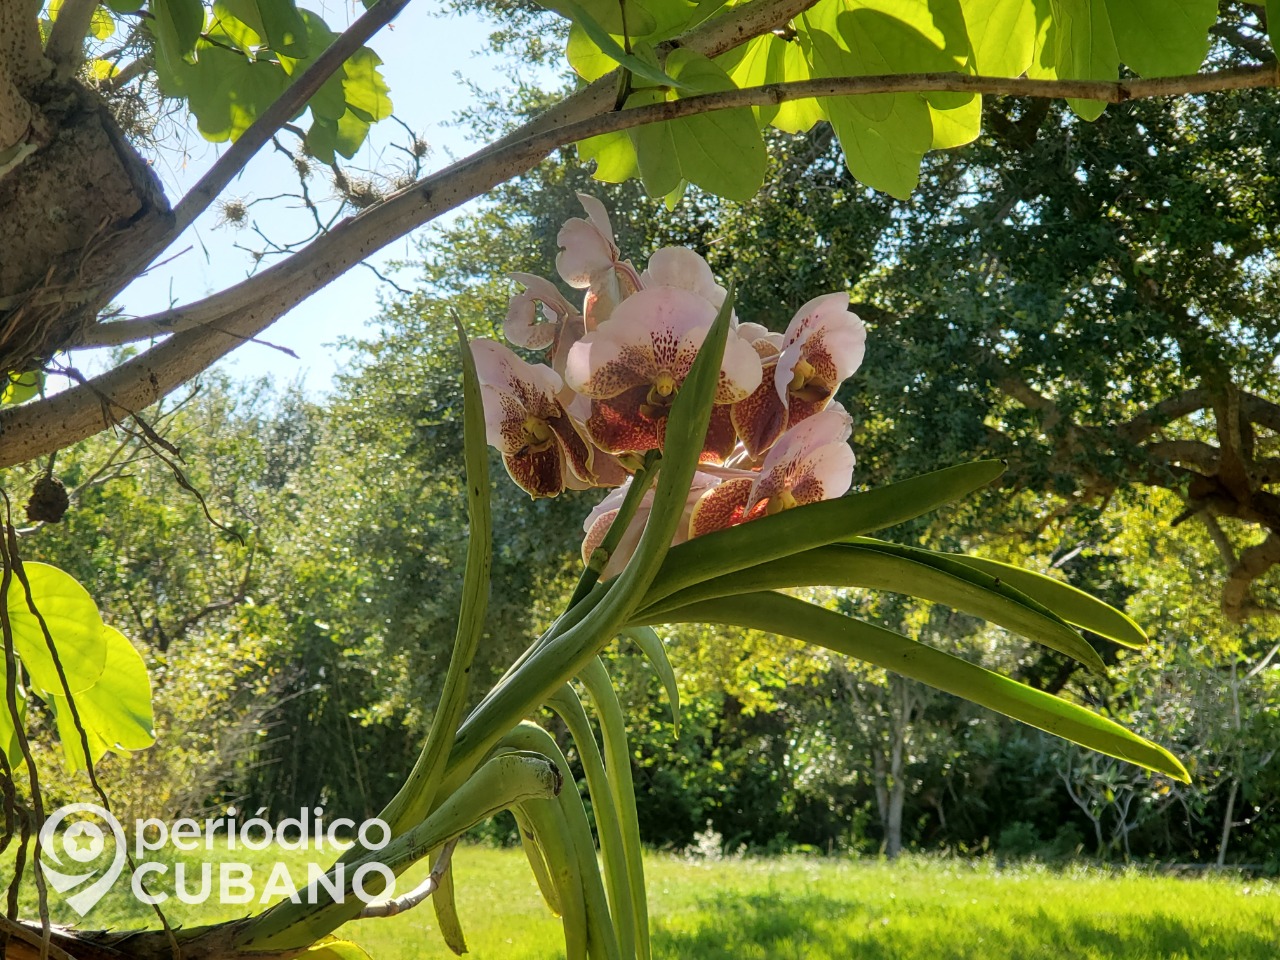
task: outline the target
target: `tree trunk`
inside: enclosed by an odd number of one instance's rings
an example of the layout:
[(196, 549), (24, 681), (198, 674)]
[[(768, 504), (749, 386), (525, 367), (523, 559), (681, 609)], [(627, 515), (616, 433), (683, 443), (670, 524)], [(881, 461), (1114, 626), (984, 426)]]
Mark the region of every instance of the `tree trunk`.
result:
[(1240, 781), (1233, 779), (1231, 783), (1228, 795), (1226, 809), (1224, 816), (1220, 843), (1216, 862), (1219, 867), (1224, 866), (1227, 852), (1230, 834), (1233, 827), (1235, 802)]
[(34, 148), (0, 176), (0, 331), (0, 374), (38, 368), (60, 349), (74, 344), (83, 327), (93, 321), (123, 281), (137, 272), (150, 247), (171, 221), (168, 202), (151, 168), (124, 137), (101, 98), (76, 81), (60, 84), (45, 82), (23, 91), (38, 117), (29, 146)]

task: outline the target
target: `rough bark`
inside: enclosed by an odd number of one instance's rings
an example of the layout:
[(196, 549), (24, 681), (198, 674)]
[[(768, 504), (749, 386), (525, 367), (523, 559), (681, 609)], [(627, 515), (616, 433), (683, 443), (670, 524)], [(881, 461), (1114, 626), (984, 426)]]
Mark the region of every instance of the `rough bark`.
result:
[(127, 143), (102, 102), (93, 93), (74, 83), (55, 88), (39, 109), (51, 132), (47, 143), (0, 179), (0, 334), (0, 370), (19, 371), (35, 367), (73, 340), (105, 304), (105, 285), (123, 270), (130, 271), (148, 239), (166, 228), (170, 211), (158, 181), (140, 155)]

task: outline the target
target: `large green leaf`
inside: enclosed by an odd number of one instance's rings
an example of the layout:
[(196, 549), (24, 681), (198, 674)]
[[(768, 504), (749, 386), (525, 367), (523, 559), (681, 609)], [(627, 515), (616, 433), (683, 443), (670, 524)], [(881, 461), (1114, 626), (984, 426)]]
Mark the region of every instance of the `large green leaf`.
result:
[(43, 387), (45, 380), (45, 376), (42, 370), (32, 370), (24, 373), (9, 373), (0, 383), (0, 406), (13, 405), (24, 402), (39, 394)]
[(983, 618), (1068, 655), (1101, 674), (1106, 669), (1099, 655), (1081, 636), (1051, 610), (996, 578), (947, 557), (876, 541), (867, 541), (856, 544), (837, 544), (817, 548), (698, 584), (668, 597), (653, 609), (654, 614), (705, 599), (784, 588), (820, 585), (861, 588), (893, 592), (939, 603)]
[(697, 538), (670, 549), (641, 606), (648, 607), (679, 590), (708, 579), (891, 526), (919, 516), (965, 496), (993, 481), (1005, 471), (1003, 461), (989, 460), (954, 466), (849, 496), (802, 506)]
[[(124, 634), (109, 626), (103, 626), (100, 640), (106, 651), (104, 669), (96, 684), (74, 696), (75, 708), (89, 746), (92, 762), (96, 763), (107, 751), (123, 755), (151, 746), (155, 741), (149, 676), (142, 658)], [(55, 693), (47, 699), (54, 712), (60, 739), (68, 767), (74, 772), (85, 768), (84, 750), (67, 699)]]
[(661, 621), (720, 623), (767, 631), (824, 647), (873, 664), (986, 707), (1087, 748), (1189, 782), (1189, 776), (1183, 764), (1167, 750), (1086, 709), (880, 627), (781, 594), (757, 593), (728, 598), (704, 601), (661, 615)]
[(1141, 76), (1151, 77), (1197, 73), (1210, 48), (1209, 29), (1217, 18), (1218, 0), (1108, 0), (1107, 6), (1120, 59)]
[(255, 31), (272, 51), (296, 57), (308, 57), (309, 49), (306, 26), (294, 0), (219, 0), (215, 7), (215, 18), (221, 7)]
[[(643, 183), (651, 196), (667, 196), (685, 180), (726, 198), (744, 200), (753, 196), (762, 184), (767, 163), (765, 147), (755, 116), (750, 108), (734, 108), (643, 126), (630, 130)], [(694, 95), (733, 89), (735, 85), (720, 66), (696, 53), (682, 48), (672, 52), (666, 62), (666, 70)], [(656, 104), (677, 98), (677, 92), (668, 88), (646, 87), (635, 92), (627, 101), (628, 108)]]
[[(66, 678), (67, 687), (74, 696), (93, 687), (103, 675), (108, 649), (102, 621), (93, 599), (75, 579), (58, 568), (38, 562), (27, 562), (22, 565), (31, 587), (32, 599), (49, 632)], [(15, 650), (30, 679), (32, 691), (43, 699), (65, 692), (39, 620), (30, 610), (24, 588), (15, 575), (11, 582), (7, 599)]]
[(584, 161), (595, 161), (596, 165), (593, 175), (597, 180), (613, 183), (621, 183), (631, 178), (640, 176), (636, 147), (629, 132), (621, 131), (606, 134), (580, 141), (577, 146), (580, 158)]
[[(7, 701), (5, 690), (0, 686), (0, 748), (11, 769), (15, 769), (24, 761), (13, 719)], [(17, 684), (15, 688), (18, 722), (25, 731), (26, 715), (26, 694), (21, 685)]]
[(189, 61), (195, 56), (197, 42), (205, 25), (205, 10), (201, 0), (151, 0), (150, 7), (152, 15), (150, 22), (161, 59), (174, 69), (184, 60)]
[[(1028, 76), (1034, 79), (1116, 80), (1118, 74), (1119, 58), (1106, 0), (1033, 0), (1037, 17), (1036, 45)], [(1095, 120), (1104, 111), (1105, 102), (1091, 100), (1068, 99), (1071, 106), (1082, 119)]]
[(1014, 77), (1022, 75), (1031, 65), (1034, 50), (1036, 21), (1032, 5), (1025, 0), (960, 0), (971, 49), (970, 64), (974, 73), (985, 76)]

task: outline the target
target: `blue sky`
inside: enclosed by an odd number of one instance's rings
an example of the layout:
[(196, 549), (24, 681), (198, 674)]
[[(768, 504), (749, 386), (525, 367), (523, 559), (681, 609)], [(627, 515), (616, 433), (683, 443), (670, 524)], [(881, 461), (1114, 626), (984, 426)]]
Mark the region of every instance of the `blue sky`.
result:
[[(457, 111), (474, 102), (465, 80), (487, 90), (510, 86), (502, 61), (484, 49), (493, 24), (477, 17), (441, 16), (435, 3), (412, 3), (397, 20), (369, 43), (382, 58), (397, 117), (432, 145), (424, 173), (476, 148), (464, 128), (449, 125)], [(309, 392), (324, 392), (341, 362), (341, 353), (329, 345), (340, 336), (359, 334), (377, 310), (379, 289), (389, 290), (369, 269), (357, 267), (290, 312), (261, 335), (264, 339), (295, 351), (298, 361), (268, 347), (250, 343), (235, 350), (221, 365), (236, 377), (255, 378), (268, 373), (282, 383), (302, 377)], [(132, 284), (118, 300), (126, 315), (143, 315), (199, 299), (245, 278), (252, 267), (252, 256), (237, 245), (261, 250), (265, 243), (250, 229), (218, 225), (222, 215), (216, 205), (196, 222), (157, 262), (173, 258)], [(206, 170), (225, 146), (206, 143), (192, 131), (182, 136), (182, 149), (165, 148), (155, 156), (155, 167), (171, 199), (177, 199)], [(249, 200), (297, 191), (297, 180), (287, 161), (269, 148), (261, 152), (224, 195)], [(295, 201), (284, 200), (251, 206), (250, 216), (270, 239), (283, 243), (309, 234), (313, 220)], [(408, 160), (388, 144), (408, 141), (404, 129), (390, 119), (374, 126), (368, 145), (350, 163), (355, 167), (379, 169)], [(412, 252), (408, 237), (371, 259), (379, 268)], [(325, 16), (335, 30), (348, 23), (347, 5), (326, 4)], [(318, 171), (310, 180), (315, 199), (333, 193), (326, 174)], [(74, 358), (81, 369), (102, 370), (105, 360), (97, 351)]]

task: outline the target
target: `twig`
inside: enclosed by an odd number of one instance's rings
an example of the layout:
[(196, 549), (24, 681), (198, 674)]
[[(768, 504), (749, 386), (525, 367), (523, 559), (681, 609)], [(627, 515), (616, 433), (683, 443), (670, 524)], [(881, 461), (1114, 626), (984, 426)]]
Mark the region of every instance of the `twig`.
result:
[(254, 155), (299, 111), (363, 44), (401, 12), (410, 0), (379, 0), (324, 50), (269, 108), (257, 117), (251, 125), (176, 205), (173, 224), (156, 240), (155, 249), (157, 253), (196, 219), (240, 172)]

